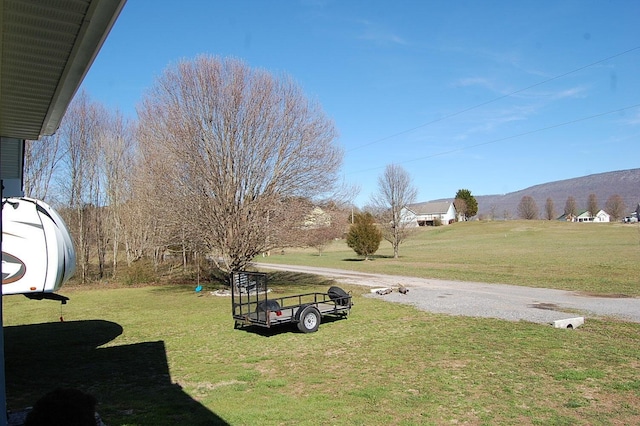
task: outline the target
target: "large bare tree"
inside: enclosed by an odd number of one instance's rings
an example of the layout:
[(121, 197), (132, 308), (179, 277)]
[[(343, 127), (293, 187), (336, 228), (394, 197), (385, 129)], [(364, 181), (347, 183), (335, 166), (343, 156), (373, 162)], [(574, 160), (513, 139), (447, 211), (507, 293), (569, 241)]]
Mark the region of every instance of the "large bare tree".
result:
[(410, 234), (415, 225), (406, 218), (406, 206), (415, 202), (417, 195), (417, 188), (413, 185), (411, 177), (400, 165), (392, 164), (386, 166), (384, 173), (378, 179), (378, 192), (372, 196), (372, 203), (379, 217), (378, 219), (381, 225), (383, 232), (383, 237), (392, 244), (395, 259), (399, 257), (399, 246)]
[(161, 197), (166, 208), (161, 214), (170, 215), (182, 223), (188, 240), (200, 250), (206, 250), (221, 270), (230, 271), (243, 269), (257, 254), (279, 246), (293, 225), (301, 221), (305, 213), (294, 208), (296, 199), (300, 197), (311, 199), (328, 193), (334, 187), (342, 159), (342, 150), (335, 145), (336, 133), (333, 122), (325, 115), (318, 104), (307, 100), (302, 91), (289, 77), (283, 76), (277, 78), (265, 71), (251, 68), (239, 60), (200, 56), (194, 60), (184, 61), (168, 68), (146, 95), (139, 109), (139, 139), (142, 156), (155, 184), (154, 195)]
[(619, 221), (624, 216), (626, 209), (626, 205), (623, 198), (618, 194), (613, 194), (608, 198), (605, 206), (605, 210), (610, 214), (613, 221)]
[(592, 217), (595, 217), (598, 212), (599, 212), (598, 203), (597, 197), (595, 193), (590, 193), (587, 200), (587, 209)]
[(131, 267), (134, 262), (144, 257), (152, 258), (157, 261), (157, 257), (153, 255), (157, 252), (159, 247), (164, 246), (167, 240), (165, 236), (166, 225), (172, 218), (170, 210), (162, 201), (162, 197), (154, 192), (154, 188), (143, 168), (134, 163), (132, 185), (127, 201), (120, 206), (120, 218), (123, 232), (122, 239), (124, 244), (127, 266)]
[[(111, 243), (112, 251), (112, 275), (116, 276), (119, 247), (123, 241), (124, 227), (126, 221), (124, 205), (128, 202), (132, 202), (132, 183), (137, 147), (133, 122), (125, 117), (118, 110), (113, 114), (109, 114), (107, 123), (104, 127), (99, 141), (100, 155), (98, 159), (98, 166), (104, 182), (105, 201), (108, 208), (106, 212), (108, 216), (104, 218), (106, 240)], [(134, 221), (128, 223), (133, 226), (138, 226)]]
[(538, 219), (539, 215), (539, 211), (536, 203), (533, 197), (527, 195), (523, 196), (517, 208), (518, 216), (523, 219), (530, 220)]
[[(58, 175), (59, 189), (62, 204), (68, 207), (68, 214), (62, 211), (65, 216), (75, 243), (77, 260), (82, 282), (87, 282), (92, 248), (97, 248), (102, 237), (99, 207), (103, 205), (102, 190), (97, 164), (100, 155), (99, 146), (99, 139), (104, 127), (105, 110), (99, 103), (93, 102), (85, 92), (81, 91), (72, 101), (58, 130), (64, 153)], [(102, 254), (98, 248), (98, 257)]]
[(574, 197), (570, 196), (569, 196), (566, 201), (564, 211), (564, 215), (568, 218), (574, 219), (578, 212), (577, 203)]
[(546, 199), (545, 206), (545, 219), (549, 220), (553, 220), (555, 218), (556, 214), (554, 203), (552, 197), (551, 199), (550, 197)]
[(135, 152), (130, 130), (124, 130), (128, 125), (120, 114), (113, 115), (99, 103), (92, 100), (86, 92), (80, 91), (71, 103), (56, 134), (41, 141), (28, 141), (25, 147), (25, 190), (27, 195), (47, 200), (57, 206), (70, 228), (75, 245), (80, 277), (83, 283), (92, 277), (88, 276), (90, 261), (98, 260), (98, 279), (105, 275), (106, 260), (109, 250), (108, 244), (112, 243), (113, 267), (115, 272), (120, 227), (119, 209), (125, 194), (129, 192), (127, 183), (130, 170), (130, 160)]

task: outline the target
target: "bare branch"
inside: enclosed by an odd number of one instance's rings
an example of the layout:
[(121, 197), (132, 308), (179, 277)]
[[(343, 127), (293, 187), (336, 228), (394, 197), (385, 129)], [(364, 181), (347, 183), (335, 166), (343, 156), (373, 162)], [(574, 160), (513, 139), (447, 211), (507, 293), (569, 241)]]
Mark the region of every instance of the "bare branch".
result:
[(276, 78), (264, 71), (251, 69), (241, 61), (202, 56), (192, 61), (184, 61), (168, 69), (145, 98), (139, 112), (141, 153), (148, 171), (153, 177), (157, 191), (172, 207), (171, 214), (188, 225), (193, 232), (192, 241), (208, 250), (226, 271), (241, 269), (259, 253), (277, 246), (302, 213), (290, 208), (291, 200), (301, 197), (312, 199), (330, 193), (335, 185), (343, 151), (334, 145), (336, 132), (332, 121), (327, 118), (317, 104), (307, 101), (299, 87), (288, 77)]
[(384, 238), (392, 244), (394, 251), (394, 258), (398, 258), (399, 254), (399, 246), (411, 233), (413, 229), (413, 223), (405, 219), (406, 207), (410, 204), (414, 203), (417, 196), (417, 190), (413, 185), (410, 175), (399, 165), (391, 164), (385, 168), (384, 174), (378, 178), (378, 193), (372, 196), (372, 201), (373, 207), (379, 215), (378, 219), (381, 225)]

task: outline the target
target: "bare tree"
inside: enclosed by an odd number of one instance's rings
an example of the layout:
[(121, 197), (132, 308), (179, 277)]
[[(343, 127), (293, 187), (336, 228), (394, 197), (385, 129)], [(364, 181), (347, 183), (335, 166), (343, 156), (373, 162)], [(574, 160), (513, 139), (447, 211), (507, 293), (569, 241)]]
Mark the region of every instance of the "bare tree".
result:
[(478, 206), (476, 198), (472, 195), (470, 190), (466, 189), (461, 189), (456, 192), (454, 203), (454, 207), (456, 200), (464, 200), (464, 204), (457, 202), (463, 210), (459, 210), (458, 212), (462, 217), (464, 221), (476, 215), (478, 211)]
[(548, 220), (552, 220), (556, 217), (556, 213), (554, 204), (552, 199), (547, 197), (545, 205), (545, 218)]
[(120, 218), (123, 233), (122, 238), (124, 245), (127, 265), (130, 267), (134, 262), (146, 256), (150, 258), (154, 255), (154, 248), (163, 245), (162, 241), (166, 241), (163, 225), (172, 217), (167, 215), (169, 209), (161, 201), (161, 197), (153, 191), (154, 186), (150, 184), (146, 177), (138, 167), (134, 165), (132, 186), (129, 194), (129, 198), (124, 204), (120, 205)]
[[(453, 202), (455, 208), (458, 215), (462, 220), (466, 220), (467, 204), (466, 200), (462, 198), (455, 198)], [(495, 206), (494, 209), (495, 211)]]
[(301, 220), (302, 212), (290, 208), (289, 203), (297, 197), (318, 198), (334, 189), (343, 151), (334, 145), (336, 132), (332, 121), (326, 117), (318, 105), (307, 100), (298, 86), (287, 76), (276, 78), (265, 71), (252, 69), (239, 60), (202, 56), (190, 61), (184, 61), (167, 69), (146, 96), (139, 111), (139, 141), (146, 169), (152, 174), (154, 187), (152, 195), (163, 197), (168, 208), (164, 212), (185, 224), (188, 239), (195, 245), (211, 254), (218, 267), (225, 271), (240, 270), (258, 254), (280, 245), (293, 225)]
[(164, 160), (167, 156), (166, 147), (161, 142), (154, 146), (152, 140), (147, 142), (147, 147), (143, 142), (139, 131), (135, 136), (139, 144), (138, 155), (132, 167), (132, 177), (128, 200), (122, 205), (123, 235), (127, 265), (130, 266), (135, 262), (145, 257), (152, 259), (156, 268), (168, 246), (175, 245), (181, 246), (183, 254), (183, 266), (187, 266), (186, 251), (196, 248), (191, 244), (187, 244), (191, 237), (194, 220), (184, 220), (184, 214), (180, 214), (185, 205), (182, 200), (184, 196), (179, 185), (174, 185), (172, 180), (173, 164)]
[(490, 220), (495, 220), (497, 216), (497, 206), (493, 204), (490, 207), (489, 216)]
[(328, 225), (308, 230), (307, 241), (307, 246), (314, 248), (318, 251), (318, 255), (321, 256), (323, 252), (328, 245), (342, 234), (342, 232), (337, 226)]
[(564, 211), (564, 215), (568, 218), (573, 218), (578, 215), (576, 214), (578, 213), (577, 208), (577, 204), (575, 198), (571, 196), (569, 196), (566, 201)]
[(380, 212), (379, 222), (381, 225), (384, 238), (392, 244), (395, 259), (399, 257), (399, 246), (410, 234), (415, 225), (406, 218), (406, 206), (415, 202), (417, 195), (417, 189), (413, 186), (411, 177), (400, 165), (391, 164), (386, 166), (384, 173), (378, 179), (378, 192), (372, 196), (372, 202), (376, 211)]
[(605, 205), (605, 209), (609, 215), (610, 213), (612, 221), (617, 221), (621, 220), (624, 216), (627, 208), (625, 203), (622, 197), (618, 194), (614, 194), (609, 197)]
[(587, 209), (592, 217), (593, 217), (597, 214), (599, 210), (598, 206), (598, 202), (596, 194), (592, 193), (588, 195), (587, 205)]
[(98, 260), (98, 274), (100, 278), (105, 274), (106, 258), (109, 251), (108, 243), (113, 242), (114, 270), (116, 265), (119, 223), (115, 215), (120, 196), (115, 193), (117, 186), (119, 194), (127, 192), (125, 188), (128, 174), (128, 160), (117, 153), (122, 143), (121, 130), (118, 121), (100, 104), (91, 100), (85, 91), (81, 91), (71, 103), (56, 134), (41, 141), (27, 142), (25, 153), (25, 179), (27, 194), (39, 198), (54, 198), (70, 229), (76, 248), (77, 261), (82, 282), (87, 282), (90, 260)]
[(532, 196), (523, 196), (518, 206), (518, 216), (523, 219), (530, 220), (537, 219), (539, 216), (539, 211), (536, 203)]
[(104, 111), (99, 105), (93, 102), (85, 92), (80, 92), (71, 103), (63, 119), (59, 130), (61, 141), (64, 147), (63, 167), (58, 175), (63, 202), (68, 207), (71, 214), (65, 216), (75, 243), (77, 260), (79, 264), (82, 283), (86, 282), (88, 278), (89, 260), (91, 256), (91, 245), (96, 242), (96, 233), (99, 227), (96, 223), (97, 213), (94, 208), (101, 204), (100, 195), (101, 186), (99, 181), (96, 163), (99, 156), (97, 147)]
[(306, 216), (302, 231), (302, 239), (306, 246), (314, 248), (318, 251), (318, 255), (321, 256), (325, 248), (329, 245), (336, 239), (341, 237), (345, 233), (345, 229), (347, 225), (346, 216), (343, 210), (333, 203), (329, 203), (314, 208), (311, 213)]
[[(122, 241), (124, 221), (124, 205), (130, 198), (135, 157), (137, 148), (133, 123), (125, 118), (120, 112), (108, 115), (108, 120), (100, 139), (100, 155), (98, 161), (100, 172), (104, 179), (106, 202), (108, 206), (108, 215), (104, 222), (106, 226), (105, 233), (110, 241), (112, 249), (112, 275), (116, 275), (119, 247)], [(131, 225), (139, 226), (134, 221)]]
[(61, 147), (60, 137), (59, 133), (51, 136), (44, 136), (38, 141), (25, 140), (24, 153), (24, 191), (27, 196), (43, 200), (47, 200), (52, 179), (63, 153)]

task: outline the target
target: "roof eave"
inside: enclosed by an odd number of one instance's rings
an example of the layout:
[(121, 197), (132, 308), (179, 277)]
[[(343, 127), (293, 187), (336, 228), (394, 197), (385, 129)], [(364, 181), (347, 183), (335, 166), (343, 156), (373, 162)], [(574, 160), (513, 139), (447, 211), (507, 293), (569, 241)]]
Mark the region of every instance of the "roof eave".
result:
[(39, 136), (54, 134), (57, 130), (68, 106), (83, 80), (125, 4), (126, 0), (94, 0), (91, 4), (79, 33), (77, 40), (74, 46), (46, 114)]

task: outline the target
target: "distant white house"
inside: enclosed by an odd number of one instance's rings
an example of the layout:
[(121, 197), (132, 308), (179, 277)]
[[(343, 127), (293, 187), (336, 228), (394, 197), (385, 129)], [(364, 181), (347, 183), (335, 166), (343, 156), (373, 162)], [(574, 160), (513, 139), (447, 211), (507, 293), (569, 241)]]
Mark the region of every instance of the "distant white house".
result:
[(560, 220), (564, 220), (574, 222), (590, 222), (599, 223), (610, 222), (610, 215), (603, 210), (601, 210), (594, 216), (588, 211), (586, 210), (579, 213), (578, 215), (574, 216), (569, 215), (569, 216), (564, 215), (560, 217)]
[(601, 210), (595, 215), (594, 220), (594, 222), (610, 222), (611, 217), (608, 213), (603, 210)]
[(447, 225), (455, 222), (457, 214), (453, 202), (446, 201), (442, 202), (430, 202), (418, 203), (409, 205), (403, 209), (402, 214), (404, 221), (409, 222), (415, 226), (434, 226), (438, 222), (443, 225)]

